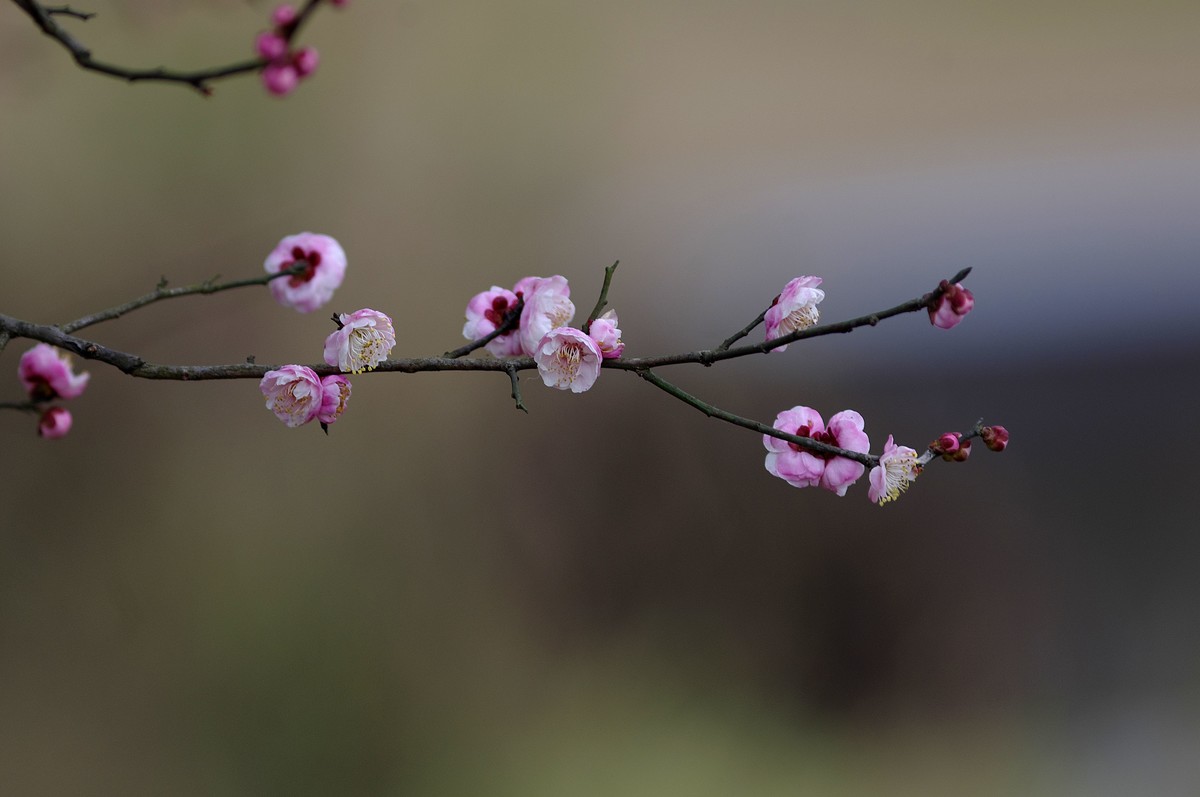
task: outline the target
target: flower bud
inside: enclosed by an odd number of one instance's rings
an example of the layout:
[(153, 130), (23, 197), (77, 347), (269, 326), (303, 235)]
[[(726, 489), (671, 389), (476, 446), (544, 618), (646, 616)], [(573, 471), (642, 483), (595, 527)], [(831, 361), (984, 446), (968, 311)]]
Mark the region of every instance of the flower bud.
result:
[(63, 438), (69, 431), (73, 423), (73, 419), (69, 411), (61, 407), (51, 407), (43, 412), (39, 420), (38, 429), (39, 436), (49, 439)]
[(971, 450), (971, 440), (962, 440), (959, 449), (947, 458), (950, 460), (957, 462), (965, 462), (969, 457)]
[(931, 323), (935, 326), (942, 329), (950, 329), (957, 325), (973, 308), (974, 301), (973, 294), (959, 283), (951, 285), (947, 280), (942, 280), (939, 286), (941, 292), (936, 304), (928, 308)]
[(1001, 426), (989, 426), (981, 428), (981, 437), (988, 448), (993, 451), (998, 452), (1005, 450), (1009, 440), (1009, 433), (1005, 427)]
[(947, 432), (938, 437), (929, 447), (934, 453), (942, 455), (943, 459), (949, 460), (951, 455), (960, 450), (960, 440), (961, 436), (959, 433)]

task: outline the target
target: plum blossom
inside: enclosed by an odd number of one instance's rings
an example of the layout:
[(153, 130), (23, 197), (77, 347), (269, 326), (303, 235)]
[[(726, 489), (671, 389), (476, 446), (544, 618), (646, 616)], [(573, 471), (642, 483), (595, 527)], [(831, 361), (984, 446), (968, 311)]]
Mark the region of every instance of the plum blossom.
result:
[(591, 323), (588, 334), (593, 340), (601, 352), (604, 359), (611, 359), (620, 357), (625, 347), (621, 337), (621, 330), (617, 327), (618, 319), (615, 310), (609, 310)]
[[(796, 487), (818, 486), (844, 496), (849, 486), (859, 479), (865, 471), (865, 465), (848, 458), (817, 453), (803, 448), (797, 444), (764, 434), (763, 443), (767, 450), (765, 467), (768, 472)], [(827, 428), (820, 414), (808, 407), (797, 406), (778, 415), (773, 425), (775, 429), (859, 453), (867, 453), (870, 447), (862, 416), (853, 410), (845, 410), (834, 415)]]
[(344, 372), (357, 373), (372, 369), (385, 360), (396, 342), (392, 319), (385, 314), (371, 309), (364, 308), (349, 314), (340, 314), (337, 318), (339, 329), (327, 337), (324, 348), (324, 359), (327, 364), (336, 366)]
[[(506, 290), (497, 286), (493, 286), (488, 290), (475, 295), (468, 303), (466, 310), (466, 323), (463, 328), (463, 336), (468, 340), (475, 341), (487, 336), (496, 330), (503, 322), (507, 314), (514, 309), (519, 299), (515, 292)], [(516, 327), (490, 341), (486, 346), (487, 350), (497, 357), (511, 356), (523, 354)]]
[(298, 427), (308, 423), (317, 417), (322, 407), (324, 392), (321, 380), (312, 369), (301, 365), (286, 365), (278, 369), (267, 372), (260, 382), (260, 389), (266, 399), (266, 406), (288, 427)]
[(351, 393), (351, 383), (344, 375), (332, 375), (321, 378), (322, 392), (322, 399), (317, 418), (321, 423), (326, 425), (334, 423), (340, 416), (344, 412)]
[(602, 354), (594, 340), (579, 330), (565, 326), (553, 329), (542, 338), (533, 356), (539, 372), (546, 386), (578, 393), (588, 390), (598, 378)]
[[(814, 325), (819, 322), (819, 312), (817, 305), (825, 298), (825, 293), (817, 287), (823, 282), (821, 277), (803, 276), (790, 280), (765, 315), (765, 339), (769, 341)], [(786, 344), (770, 350), (774, 352), (783, 352), (788, 348)]]
[(300, 260), (308, 264), (300, 273), (272, 280), (268, 284), (272, 294), (278, 303), (304, 313), (318, 309), (329, 301), (344, 279), (347, 263), (345, 254), (340, 244), (330, 236), (308, 232), (284, 237), (266, 258), (264, 268), (269, 274), (275, 274), (292, 267)]
[(894, 443), (893, 436), (889, 435), (883, 451), (879, 458), (879, 464), (872, 469), (869, 475), (870, 485), (868, 495), (871, 501), (882, 505), (899, 497), (917, 477), (921, 470), (915, 449), (904, 446), (898, 446)]
[(39, 436), (49, 439), (63, 438), (71, 429), (73, 422), (72, 414), (64, 408), (55, 406), (45, 410), (39, 418), (38, 429)]
[(951, 285), (947, 280), (942, 280), (939, 286), (942, 292), (938, 299), (937, 304), (928, 308), (931, 323), (936, 327), (943, 329), (950, 329), (959, 324), (962, 320), (973, 308), (974, 303), (973, 294), (959, 283)]
[(533, 357), (540, 348), (540, 342), (547, 333), (557, 328), (567, 326), (574, 317), (575, 307), (569, 298), (570, 291), (567, 279), (559, 275), (546, 278), (525, 278), (518, 283), (513, 293), (523, 293), (524, 303), (519, 328), (520, 345), (524, 354)]
[(284, 3), (277, 6), (272, 10), (271, 17), (272, 23), (278, 28), (284, 28), (295, 23), (298, 16), (296, 9), (290, 4)]
[(31, 398), (37, 401), (51, 400), (56, 398), (71, 399), (82, 394), (90, 379), (90, 373), (73, 374), (67, 353), (48, 344), (39, 343), (23, 354), (18, 363), (18, 376), (23, 386)]

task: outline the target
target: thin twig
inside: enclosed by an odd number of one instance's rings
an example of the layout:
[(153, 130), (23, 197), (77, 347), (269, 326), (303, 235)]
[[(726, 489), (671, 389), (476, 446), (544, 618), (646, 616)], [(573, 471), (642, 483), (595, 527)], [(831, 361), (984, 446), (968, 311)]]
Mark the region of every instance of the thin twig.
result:
[(45, 13), (52, 15), (58, 15), (72, 17), (86, 22), (97, 15), (95, 13), (78, 11), (68, 6), (44, 6)]
[(165, 278), (160, 281), (154, 291), (123, 304), (62, 324), (57, 327), (68, 334), (101, 322), (118, 318), (132, 311), (161, 300), (196, 294), (209, 294), (232, 289), (257, 285), (264, 285), (273, 280), (302, 273), (309, 267), (308, 261), (298, 260), (291, 266), (273, 274), (222, 283), (215, 283), (216, 277), (201, 283), (173, 288), (167, 288)]
[(739, 416), (711, 405), (684, 391), (680, 388), (647, 369), (634, 372), (639, 376), (667, 393), (711, 417), (792, 443), (820, 455), (844, 457), (860, 463), (867, 467), (873, 467), (878, 464), (878, 457), (845, 449), (805, 437), (796, 436), (782, 431), (757, 421)]
[(592, 323), (599, 317), (607, 303), (607, 297), (613, 275), (619, 264), (619, 260), (605, 269), (605, 274), (602, 285), (601, 291), (596, 304), (591, 312), (582, 328), (583, 334), (589, 334)]
[(511, 381), (511, 396), (515, 403), (515, 408), (528, 414), (528, 410), (523, 403), (521, 393), (519, 386), (518, 369), (509, 362), (509, 366), (505, 369)]
[[(83, 15), (66, 7), (46, 7), (33, 0), (12, 0), (15, 4), (29, 15), (43, 32), (61, 44), (81, 68), (132, 82), (147, 81), (182, 83), (192, 87), (205, 96), (212, 94), (211, 81), (261, 70), (267, 63), (266, 59), (258, 58), (225, 66), (187, 72), (171, 70), (161, 67), (150, 69), (132, 69), (99, 61), (94, 58), (89, 48), (58, 24), (53, 17), (57, 15), (88, 19), (94, 14)], [(283, 31), (284, 38), (290, 42), (321, 0), (308, 0), (294, 22)]]
[(502, 322), (494, 331), (483, 337), (458, 348), (444, 353), (445, 358), (454, 359), (464, 356), (478, 349), (483, 347), (496, 338), (505, 334), (517, 326), (524, 306), (523, 296), (518, 296), (516, 305), (506, 313)]
[(755, 319), (746, 326), (726, 339), (717, 347), (712, 351), (715, 353), (723, 352), (729, 349), (731, 345), (747, 335), (763, 322), (766, 314), (770, 309), (769, 307), (761, 312)]

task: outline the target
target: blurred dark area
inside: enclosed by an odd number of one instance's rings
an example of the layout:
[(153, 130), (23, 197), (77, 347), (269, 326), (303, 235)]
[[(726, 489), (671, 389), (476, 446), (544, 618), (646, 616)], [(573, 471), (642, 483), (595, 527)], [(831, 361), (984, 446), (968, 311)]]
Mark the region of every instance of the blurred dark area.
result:
[[(253, 382), (143, 383), (96, 364), (67, 439), (40, 441), (27, 414), (0, 414), (0, 795), (353, 795), (1188, 795), (1200, 792), (1200, 548), (1193, 516), (1200, 325), (1192, 305), (1200, 287), (1200, 115), (1195, 3), (593, 3), (377, 2), (318, 12), (303, 35), (323, 56), (318, 72), (286, 100), (268, 97), (255, 77), (218, 83), (213, 97), (83, 73), (12, 5), (0, 5), (0, 313), (60, 323), (170, 283), (252, 276), (280, 237), (307, 229), (338, 237), (351, 265), (329, 311), (372, 306), (397, 318), (399, 357), (436, 354), (456, 346), (469, 296), (530, 274), (568, 276), (581, 317), (593, 304), (606, 265), (621, 260), (611, 294), (631, 356), (709, 348), (754, 317), (794, 275), (823, 275), (825, 321), (861, 315), (922, 294), (967, 264), (977, 309), (950, 332), (915, 314), (761, 357), (665, 369), (663, 375), (716, 406), (767, 422), (792, 405), (861, 412), (876, 452), (890, 433), (914, 448), (981, 418), (1013, 433), (1003, 455), (978, 447), (965, 465), (935, 461), (896, 504), (873, 506), (862, 482), (845, 497), (793, 488), (765, 473), (760, 437), (700, 414), (626, 372), (606, 371), (587, 394), (562, 394), (522, 375), (527, 415), (514, 410), (503, 374), (379, 374), (357, 377), (348, 412), (330, 431), (286, 429), (267, 412)], [(87, 336), (159, 363), (315, 362), (330, 326), (326, 311), (300, 316), (254, 289), (165, 302), (88, 330)], [(263, 3), (126, 1), (70, 26), (106, 61), (203, 67), (245, 58), (270, 9)], [(11, 376), (0, 400), (19, 399), (17, 339), (0, 356)]]

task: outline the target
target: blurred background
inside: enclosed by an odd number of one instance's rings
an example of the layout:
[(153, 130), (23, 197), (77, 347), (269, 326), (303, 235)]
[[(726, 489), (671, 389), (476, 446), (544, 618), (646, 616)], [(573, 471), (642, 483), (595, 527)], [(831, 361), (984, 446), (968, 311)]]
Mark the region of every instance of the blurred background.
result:
[[(317, 14), (301, 38), (321, 51), (320, 70), (287, 99), (268, 97), (255, 76), (220, 82), (208, 100), (181, 86), (125, 83), (80, 70), (12, 4), (0, 3), (0, 312), (43, 323), (65, 321), (171, 283), (253, 276), (280, 237), (307, 229), (337, 236), (349, 255), (348, 277), (329, 309), (305, 316), (277, 306), (261, 288), (161, 303), (84, 334), (160, 363), (317, 362), (331, 311), (373, 306), (396, 317), (400, 356), (434, 355), (458, 344), (467, 298), (530, 274), (568, 276), (581, 314), (593, 304), (606, 264), (622, 260), (611, 294), (631, 356), (708, 348), (755, 316), (794, 275), (824, 276), (823, 319), (840, 320), (920, 295), (967, 264), (977, 310), (949, 333), (914, 315), (773, 355), (663, 373), (715, 405), (767, 422), (793, 405), (861, 411), (877, 452), (889, 433), (913, 447), (984, 418), (1012, 430), (1003, 456), (979, 448), (965, 466), (936, 462), (896, 505), (872, 506), (861, 483), (842, 499), (769, 477), (759, 436), (707, 419), (628, 374), (608, 371), (586, 395), (560, 394), (523, 375), (528, 416), (514, 410), (501, 374), (387, 374), (357, 379), (349, 411), (326, 438), (315, 426), (289, 431), (265, 411), (256, 384), (138, 382), (97, 364), (67, 439), (41, 442), (28, 415), (0, 414), (0, 792), (17, 795), (667, 795), (1194, 794), (1200, 791), (1200, 549), (1194, 519), (1200, 239), (1200, 6), (1193, 2), (918, 2), (365, 0)], [(204, 68), (245, 59), (271, 8), (267, 3), (124, 1), (83, 5), (96, 19), (63, 22), (105, 60), (137, 67)], [(0, 400), (19, 399), (17, 340), (0, 357)]]

